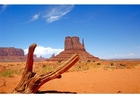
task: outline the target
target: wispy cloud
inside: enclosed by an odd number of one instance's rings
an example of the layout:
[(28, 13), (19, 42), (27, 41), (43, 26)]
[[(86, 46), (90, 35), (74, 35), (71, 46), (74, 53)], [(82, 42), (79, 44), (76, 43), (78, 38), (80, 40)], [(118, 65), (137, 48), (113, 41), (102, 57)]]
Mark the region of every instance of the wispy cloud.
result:
[(38, 19), (40, 15), (40, 13), (36, 14), (33, 15), (31, 20), (29, 21), (34, 21)]
[(116, 54), (111, 56), (111, 58), (132, 58), (137, 57), (137, 55), (133, 53), (130, 53), (126, 54)]
[(40, 13), (35, 13), (37, 14), (34, 14), (30, 20), (26, 22), (22, 23), (23, 24), (29, 23), (36, 20), (40, 17)]
[[(41, 56), (49, 58), (54, 52), (56, 56), (58, 54), (62, 51), (64, 50), (62, 49), (57, 49), (49, 47), (39, 46), (37, 46), (35, 50), (34, 54), (38, 56), (37, 57)], [(28, 53), (28, 49), (25, 49), (24, 52), (26, 55)]]
[(53, 7), (49, 10), (42, 16), (46, 21), (47, 23), (51, 23), (55, 21), (62, 19), (60, 18), (62, 17), (71, 11), (74, 7), (73, 5), (60, 5), (62, 6), (57, 6)]
[(0, 5), (0, 13), (2, 13), (7, 7), (7, 5)]
[[(40, 18), (46, 19), (45, 20), (47, 23), (51, 23), (55, 21), (59, 20), (65, 15), (71, 11), (74, 7), (74, 5), (56, 5), (58, 6), (54, 5), (56, 6), (51, 6), (50, 9), (44, 10), (45, 11), (40, 11), (40, 12), (33, 15), (31, 19), (27, 22), (24, 23), (29, 23), (33, 21), (35, 21)], [(66, 17), (65, 19), (67, 19)]]

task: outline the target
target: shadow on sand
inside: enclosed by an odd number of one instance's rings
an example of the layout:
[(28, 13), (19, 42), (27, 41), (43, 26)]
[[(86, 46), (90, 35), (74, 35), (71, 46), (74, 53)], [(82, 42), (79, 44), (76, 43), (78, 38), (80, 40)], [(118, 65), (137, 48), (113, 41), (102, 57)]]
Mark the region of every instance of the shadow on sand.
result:
[(62, 91), (52, 90), (47, 90), (45, 91), (37, 91), (36, 95), (37, 94), (44, 94), (48, 93), (57, 94), (77, 94), (77, 92)]

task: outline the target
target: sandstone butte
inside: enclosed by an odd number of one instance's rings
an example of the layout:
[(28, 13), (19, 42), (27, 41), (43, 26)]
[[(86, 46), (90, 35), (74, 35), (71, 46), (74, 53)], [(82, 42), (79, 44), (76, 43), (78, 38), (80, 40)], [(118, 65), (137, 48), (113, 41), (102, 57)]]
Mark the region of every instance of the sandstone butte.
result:
[(64, 46), (64, 51), (61, 52), (57, 55), (55, 57), (54, 53), (51, 58), (45, 60), (48, 61), (65, 61), (69, 58), (74, 54), (75, 54), (75, 53), (79, 55), (81, 61), (94, 60), (99, 60), (99, 58), (94, 56), (87, 52), (84, 44), (84, 39), (82, 39), (82, 44), (80, 43), (79, 38), (80, 37), (74, 36), (72, 37), (69, 36), (65, 37)]
[[(90, 54), (86, 51), (84, 43), (84, 39), (82, 39), (82, 44), (80, 43), (79, 38), (80, 37), (72, 36), (74, 37), (67, 36), (66, 38), (65, 36), (64, 47), (64, 51), (61, 52), (57, 55), (55, 57), (54, 53), (51, 58), (46, 59), (47, 62), (48, 61), (65, 61), (69, 58), (74, 54), (76, 53), (77, 54), (80, 56), (80, 60), (84, 61), (91, 60), (99, 60), (99, 58), (94, 56)], [(9, 47), (0, 47), (0, 61), (26, 61), (27, 56), (23, 54), (25, 53), (24, 52), (21, 48)], [(44, 61), (45, 59), (46, 58), (37, 58), (35, 54), (34, 56), (34, 60), (37, 61)]]

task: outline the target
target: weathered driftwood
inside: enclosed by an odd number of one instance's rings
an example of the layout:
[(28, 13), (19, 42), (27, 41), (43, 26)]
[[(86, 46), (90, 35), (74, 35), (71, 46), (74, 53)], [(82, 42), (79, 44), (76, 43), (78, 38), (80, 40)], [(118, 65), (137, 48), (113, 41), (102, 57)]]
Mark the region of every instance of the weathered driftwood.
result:
[(52, 71), (51, 72), (40, 75), (38, 75), (32, 71), (33, 67), (33, 54), (35, 49), (37, 45), (35, 44), (33, 44), (29, 46), (28, 55), (26, 63), (26, 66), (24, 72), (23, 72), (21, 80), (17, 86), (13, 91), (12, 93), (36, 93), (41, 86), (45, 83), (53, 79), (57, 78), (61, 78), (61, 74), (65, 72), (70, 68), (79, 60), (79, 56), (76, 54), (73, 55), (73, 56), (60, 66)]

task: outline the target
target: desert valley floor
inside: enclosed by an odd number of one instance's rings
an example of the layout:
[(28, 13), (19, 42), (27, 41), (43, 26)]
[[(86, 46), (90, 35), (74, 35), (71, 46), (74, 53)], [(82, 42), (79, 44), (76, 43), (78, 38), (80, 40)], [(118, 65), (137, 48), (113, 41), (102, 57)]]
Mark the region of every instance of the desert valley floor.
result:
[[(131, 61), (131, 65), (136, 65), (132, 67), (134, 68), (130, 68), (130, 66), (126, 68), (117, 68), (116, 70), (115, 62), (114, 60), (111, 64), (111, 66), (107, 66), (110, 64), (110, 60), (108, 63), (104, 62), (97, 62), (93, 62), (89, 61), (91, 62), (82, 63), (78, 63), (75, 65), (77, 66), (71, 68), (71, 70), (62, 74), (62, 78), (58, 79), (55, 79), (48, 82), (41, 86), (41, 87), (38, 92), (39, 93), (43, 93), (48, 94), (53, 93), (57, 93), (62, 94), (60, 93), (81, 94), (95, 94), (99, 93), (104, 94), (123, 94), (121, 93), (130, 94), (139, 94), (140, 92), (140, 61), (132, 62)], [(20, 80), (22, 76), (22, 72), (24, 68), (25, 64), (25, 62), (0, 62), (0, 73), (1, 71), (0, 80), (0, 93), (3, 94), (7, 94), (11, 93), (14, 88), (16, 87)], [(47, 62), (35, 62), (34, 65), (34, 71), (38, 72), (40, 71), (44, 72), (45, 69), (43, 70), (40, 69), (45, 68), (46, 68), (48, 64)], [(2, 75), (6, 70), (13, 70), (16, 69), (21, 73), (13, 73), (12, 76), (7, 76), (8, 74)], [(124, 62), (127, 67), (129, 63), (130, 62), (123, 61), (123, 64)], [(122, 63), (122, 61), (119, 61), (119, 63)], [(81, 64), (85, 64), (83, 66), (83, 68)], [(77, 67), (75, 67), (78, 66), (79, 69), (77, 69)], [(52, 65), (50, 62), (49, 65)], [(39, 66), (41, 67), (36, 67)]]

